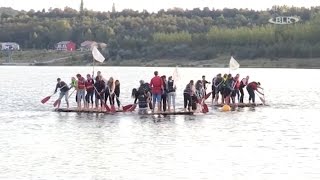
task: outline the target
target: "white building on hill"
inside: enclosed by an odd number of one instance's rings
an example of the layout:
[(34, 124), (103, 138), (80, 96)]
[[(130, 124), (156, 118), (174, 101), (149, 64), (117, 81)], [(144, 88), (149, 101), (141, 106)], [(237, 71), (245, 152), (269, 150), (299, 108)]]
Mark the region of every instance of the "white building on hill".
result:
[(2, 50), (20, 50), (20, 48), (19, 44), (18, 44), (14, 42), (0, 42), (1, 51)]

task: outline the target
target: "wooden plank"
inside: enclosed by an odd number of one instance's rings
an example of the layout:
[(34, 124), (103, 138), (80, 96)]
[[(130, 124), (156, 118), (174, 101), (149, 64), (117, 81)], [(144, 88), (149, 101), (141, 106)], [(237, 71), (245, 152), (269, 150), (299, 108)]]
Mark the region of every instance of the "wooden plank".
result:
[(195, 113), (191, 112), (187, 112), (189, 111), (185, 112), (183, 111), (179, 111), (177, 112), (161, 112), (149, 113), (152, 115), (192, 115)]
[[(79, 110), (76, 108), (68, 108), (70, 109), (64, 108), (58, 108), (60, 109), (55, 109), (55, 111), (60, 112), (74, 112), (89, 113), (98, 113), (113, 114), (110, 112), (108, 112), (95, 109), (83, 109)], [(122, 110), (118, 110), (115, 112), (123, 112)]]
[[(87, 113), (98, 113), (111, 114), (113, 113), (109, 112), (93, 109), (86, 109), (79, 110), (76, 108), (68, 108), (70, 109), (64, 108), (58, 108), (60, 109), (55, 109), (55, 111), (60, 112), (70, 112)], [(195, 113), (191, 112), (178, 111), (174, 112), (161, 112), (149, 113), (143, 115), (192, 115)], [(123, 112), (122, 110), (118, 110), (115, 112)]]
[[(237, 103), (235, 104), (229, 104), (230, 107), (252, 107), (263, 106), (265, 105), (261, 103), (259, 104), (245, 103)], [(218, 107), (222, 107), (226, 104), (215, 104), (217, 105), (212, 105)]]

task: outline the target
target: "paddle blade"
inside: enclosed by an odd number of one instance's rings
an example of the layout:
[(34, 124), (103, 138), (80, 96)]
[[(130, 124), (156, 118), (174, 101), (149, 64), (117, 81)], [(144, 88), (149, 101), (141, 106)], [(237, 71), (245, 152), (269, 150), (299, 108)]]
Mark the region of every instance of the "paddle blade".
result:
[(59, 104), (61, 100), (59, 99), (55, 101), (53, 105), (55, 107)]
[(111, 111), (110, 107), (106, 104), (105, 105), (106, 111), (109, 112)]
[(123, 106), (123, 111), (125, 112), (132, 108), (132, 106), (135, 104), (128, 104), (130, 105)]
[(208, 113), (209, 111), (207, 104), (202, 104), (202, 113)]
[(206, 93), (205, 100), (209, 98), (212, 93), (213, 92), (209, 92), (207, 95)]
[(265, 99), (260, 96), (259, 97), (261, 101), (264, 105), (266, 104), (265, 101)]
[(52, 96), (48, 96), (44, 98), (41, 100), (42, 105), (43, 104), (46, 103), (51, 97)]
[(135, 103), (131, 108), (126, 111), (131, 112), (132, 112), (136, 109), (137, 105)]
[(263, 104), (263, 105), (267, 104), (265, 102), (265, 99), (262, 97), (257, 93), (256, 93), (260, 100)]
[(116, 112), (116, 109), (114, 105), (111, 105), (111, 112), (114, 113)]

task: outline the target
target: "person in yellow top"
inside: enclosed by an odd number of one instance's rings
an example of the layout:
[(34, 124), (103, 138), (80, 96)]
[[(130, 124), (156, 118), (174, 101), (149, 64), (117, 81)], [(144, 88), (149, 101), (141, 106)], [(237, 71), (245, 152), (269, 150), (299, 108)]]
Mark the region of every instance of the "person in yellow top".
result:
[[(70, 89), (73, 88), (75, 88), (74, 91), (78, 90), (77, 89), (77, 81), (75, 77), (71, 77)], [(77, 96), (75, 96), (76, 101), (77, 103)], [(70, 95), (71, 97), (71, 94)]]
[(71, 79), (70, 88), (76, 88), (77, 86), (77, 81), (75, 77), (72, 77)]

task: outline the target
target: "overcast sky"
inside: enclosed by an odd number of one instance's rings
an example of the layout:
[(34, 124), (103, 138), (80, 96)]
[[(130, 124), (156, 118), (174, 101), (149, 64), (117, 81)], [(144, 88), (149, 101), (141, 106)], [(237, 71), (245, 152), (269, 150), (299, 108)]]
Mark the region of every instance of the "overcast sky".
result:
[[(258, 10), (262, 10), (270, 8), (274, 5), (283, 5), (303, 7), (320, 6), (320, 0), (84, 0), (84, 4), (85, 8), (98, 11), (111, 11), (112, 4), (115, 3), (116, 9), (118, 11), (125, 9), (132, 9), (141, 11), (145, 9), (149, 11), (157, 11), (161, 9), (167, 9), (175, 7), (186, 9), (201, 8), (206, 7), (218, 9), (229, 8), (245, 8)], [(67, 6), (78, 10), (80, 6), (80, 0), (0, 0), (0, 7), (11, 7), (15, 9), (22, 10), (28, 10), (32, 9), (36, 10), (49, 9), (50, 7), (55, 8), (63, 8)]]

